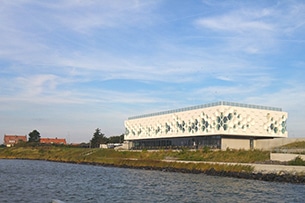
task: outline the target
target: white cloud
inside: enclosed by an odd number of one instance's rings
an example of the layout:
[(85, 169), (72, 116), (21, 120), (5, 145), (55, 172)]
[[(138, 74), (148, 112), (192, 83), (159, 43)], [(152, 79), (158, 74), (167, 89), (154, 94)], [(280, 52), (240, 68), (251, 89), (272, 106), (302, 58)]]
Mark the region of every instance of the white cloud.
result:
[(20, 84), (18, 85), (26, 91), (22, 94), (28, 95), (30, 97), (39, 95), (48, 92), (46, 91), (51, 91), (55, 89), (58, 84), (58, 77), (54, 75), (50, 74), (46, 74), (48, 75), (37, 75), (26, 77), (18, 77), (16, 80), (17, 84)]
[(274, 52), (279, 46), (282, 40), (289, 36), (292, 35), (300, 29), (304, 28), (305, 6), (304, 4), (280, 4), (265, 8), (238, 8), (227, 12), (223, 14), (205, 17), (196, 20), (194, 24), (204, 32), (210, 30), (217, 34), (223, 41), (227, 43), (226, 47), (228, 51), (243, 52), (251, 54), (258, 54), (270, 52)]
[(227, 76), (220, 75), (215, 77), (217, 78), (217, 79), (230, 82), (235, 80), (233, 80), (233, 79)]
[(203, 18), (196, 20), (196, 25), (201, 26), (218, 31), (227, 31), (235, 33), (248, 33), (246, 34), (252, 33), (252, 34), (256, 33), (274, 31), (275, 27), (272, 23), (268, 23), (268, 17), (273, 16), (273, 11), (265, 9), (259, 10), (252, 10), (248, 9), (246, 10), (240, 9), (242, 10), (236, 10), (226, 14), (219, 16)]
[[(150, 1), (140, 4), (136, 1), (76, 1), (40, 2), (30, 0), (26, 1), (21, 1), (14, 3), (5, 0), (1, 7), (0, 17), (1, 21), (0, 30), (0, 57), (17, 61), (23, 64), (29, 64), (42, 65), (49, 64), (53, 65), (57, 60), (67, 60), (67, 56), (63, 58), (63, 55), (72, 55), (75, 50), (84, 49), (78, 54), (83, 55), (86, 51), (90, 52), (93, 46), (87, 44), (95, 37), (96, 32), (103, 28), (110, 29), (118, 29), (131, 28), (128, 26), (135, 26), (149, 24), (154, 19), (152, 12), (158, 3), (158, 1)], [(74, 49), (71, 54), (71, 48)]]
[(305, 5), (302, 1), (302, 3), (298, 3), (287, 6), (289, 7), (282, 13), (278, 13), (283, 15), (280, 16), (282, 20), (281, 23), (283, 23), (279, 25), (279, 28), (283, 30), (285, 34), (286, 34), (289, 36), (296, 32), (301, 31), (299, 30), (304, 30), (305, 26), (304, 17), (305, 19)]
[(147, 1), (141, 4), (137, 1), (128, 1), (120, 0), (118, 1), (68, 1), (62, 2), (56, 5), (48, 3), (42, 7), (51, 8), (56, 15), (51, 16), (58, 21), (58, 23), (62, 24), (64, 28), (68, 28), (84, 34), (92, 31), (92, 29), (95, 29), (107, 27), (107, 28), (127, 26), (150, 22), (148, 18), (152, 18), (151, 13), (152, 10), (159, 1)]
[(247, 19), (242, 15), (238, 15), (234, 14), (232, 15), (228, 15), (214, 18), (204, 19), (197, 20), (197, 24), (200, 26), (206, 27), (215, 30), (220, 31), (218, 30), (228, 31), (236, 33), (250, 33), (254, 31), (255, 33), (263, 31), (272, 31), (274, 27), (270, 24), (265, 23), (258, 20), (251, 19)]

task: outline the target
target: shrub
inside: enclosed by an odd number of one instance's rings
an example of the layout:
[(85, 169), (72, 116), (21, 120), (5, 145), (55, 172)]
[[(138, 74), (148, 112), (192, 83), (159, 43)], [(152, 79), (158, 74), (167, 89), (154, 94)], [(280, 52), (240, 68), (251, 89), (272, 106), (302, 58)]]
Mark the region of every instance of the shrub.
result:
[(208, 146), (204, 146), (204, 149), (203, 147), (202, 152), (206, 153), (210, 152), (210, 148)]
[(288, 162), (288, 165), (305, 166), (305, 161), (299, 156), (296, 157), (296, 158)]

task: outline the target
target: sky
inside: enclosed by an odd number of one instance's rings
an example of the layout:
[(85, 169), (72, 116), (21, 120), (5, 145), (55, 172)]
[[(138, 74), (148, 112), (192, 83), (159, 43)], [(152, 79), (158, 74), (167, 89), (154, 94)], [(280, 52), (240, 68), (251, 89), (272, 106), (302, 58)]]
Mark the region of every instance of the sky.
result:
[(290, 137), (305, 137), (305, 127), (304, 123), (305, 107), (305, 2), (294, 0), (270, 0), (246, 1), (228, 0), (224, 1), (202, 0), (181, 1), (177, 0), (59, 0), (50, 1), (28, 0), (0, 0), (0, 134), (27, 135), (36, 128), (40, 133), (41, 137), (66, 138), (69, 143), (89, 142), (98, 127), (107, 137), (124, 134), (124, 122), (128, 117), (220, 101), (227, 101), (275, 107), (279, 107), (288, 113), (287, 129)]

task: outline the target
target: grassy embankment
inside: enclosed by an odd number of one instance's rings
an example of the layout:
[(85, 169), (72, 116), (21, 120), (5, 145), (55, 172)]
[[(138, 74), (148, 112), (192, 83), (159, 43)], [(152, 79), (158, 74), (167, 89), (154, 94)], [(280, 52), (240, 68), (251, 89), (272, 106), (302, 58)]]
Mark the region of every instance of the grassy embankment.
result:
[[(284, 145), (278, 149), (296, 149), (294, 150), (299, 149), (303, 151), (298, 151), (299, 154), (305, 154), (305, 141), (300, 141), (296, 142)], [(304, 160), (300, 157), (296, 157), (296, 158), (288, 162), (288, 165), (305, 166), (305, 160)]]
[(103, 165), (122, 167), (141, 168), (168, 169), (172, 169), (203, 172), (209, 170), (232, 172), (252, 172), (254, 167), (235, 164), (237, 165), (227, 165), (204, 163), (192, 163), (170, 162), (164, 162), (163, 159), (168, 159), (194, 161), (230, 162), (243, 163), (250, 163), (269, 160), (269, 152), (256, 150), (252, 151), (239, 150), (227, 151), (211, 151), (207, 150), (191, 151), (187, 150), (177, 151), (163, 151), (149, 152), (145, 150), (141, 152), (123, 151), (118, 151), (106, 149), (71, 148), (69, 147), (42, 146), (38, 147), (20, 147), (4, 148), (0, 149), (0, 158), (11, 159), (29, 159), (55, 161), (77, 163), (83, 163)]
[(305, 141), (298, 141), (300, 142), (295, 142), (288, 144), (284, 145), (281, 147), (280, 146), (280, 150), (282, 148), (287, 149), (305, 149)]

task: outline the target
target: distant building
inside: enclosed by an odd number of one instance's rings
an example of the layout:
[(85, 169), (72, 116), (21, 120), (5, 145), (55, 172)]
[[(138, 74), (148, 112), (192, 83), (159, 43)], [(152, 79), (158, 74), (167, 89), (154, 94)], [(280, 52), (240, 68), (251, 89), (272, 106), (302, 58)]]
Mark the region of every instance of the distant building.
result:
[(66, 139), (58, 138), (40, 138), (40, 143), (49, 144), (62, 144), (66, 145)]
[(21, 142), (27, 142), (27, 136), (25, 135), (26, 136), (20, 135), (4, 135), (4, 145), (8, 146), (6, 147), (11, 147)]
[(98, 148), (109, 149), (114, 149), (114, 148), (122, 146), (122, 143), (108, 143), (106, 144), (100, 144), (100, 147)]
[(257, 141), (261, 140), (277, 138), (287, 138), (288, 134), (286, 125), (288, 116), (289, 115), (280, 108), (221, 101), (217, 102), (179, 109), (136, 116), (128, 118), (125, 122), (125, 140), (129, 142), (129, 149), (149, 149), (182, 148), (201, 148), (206, 147), (220, 149), (224, 150), (228, 148), (235, 149), (251, 149), (256, 148)]

